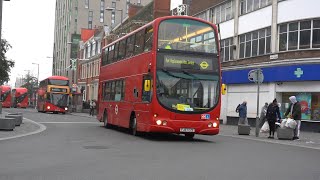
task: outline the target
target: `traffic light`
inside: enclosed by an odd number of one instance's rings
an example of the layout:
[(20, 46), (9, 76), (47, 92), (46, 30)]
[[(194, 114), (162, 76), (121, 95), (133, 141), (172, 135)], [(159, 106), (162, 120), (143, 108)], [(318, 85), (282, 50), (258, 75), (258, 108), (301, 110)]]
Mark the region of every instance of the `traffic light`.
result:
[(221, 87), (221, 94), (224, 95), (225, 95), (227, 91), (226, 86), (226, 84), (222, 84)]

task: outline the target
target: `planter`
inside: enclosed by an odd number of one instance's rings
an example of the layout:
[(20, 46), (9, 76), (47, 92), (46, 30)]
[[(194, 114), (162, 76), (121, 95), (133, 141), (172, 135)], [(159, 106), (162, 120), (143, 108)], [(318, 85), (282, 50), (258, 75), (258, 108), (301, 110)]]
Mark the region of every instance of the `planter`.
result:
[(15, 118), (0, 118), (0, 130), (12, 130), (10, 131), (14, 130), (15, 126)]
[(20, 126), (22, 123), (22, 119), (23, 119), (22, 115), (7, 115), (4, 117), (9, 118), (13, 118), (16, 120), (14, 121), (16, 126)]

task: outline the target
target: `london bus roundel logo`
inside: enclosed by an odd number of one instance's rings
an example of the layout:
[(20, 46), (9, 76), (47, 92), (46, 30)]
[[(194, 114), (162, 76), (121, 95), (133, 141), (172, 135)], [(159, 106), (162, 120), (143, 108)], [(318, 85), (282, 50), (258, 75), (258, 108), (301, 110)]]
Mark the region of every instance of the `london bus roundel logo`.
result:
[(206, 61), (202, 61), (200, 64), (200, 66), (202, 69), (206, 69), (210, 66), (209, 65)]
[(118, 105), (116, 105), (115, 108), (115, 113), (117, 116), (118, 112)]

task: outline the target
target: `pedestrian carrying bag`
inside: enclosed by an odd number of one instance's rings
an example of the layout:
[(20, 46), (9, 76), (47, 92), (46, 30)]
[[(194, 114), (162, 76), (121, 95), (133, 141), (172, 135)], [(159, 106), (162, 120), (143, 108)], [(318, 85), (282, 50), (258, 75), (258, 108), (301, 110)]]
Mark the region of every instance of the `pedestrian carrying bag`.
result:
[(265, 133), (269, 132), (269, 125), (267, 121), (266, 120), (260, 130), (260, 133)]

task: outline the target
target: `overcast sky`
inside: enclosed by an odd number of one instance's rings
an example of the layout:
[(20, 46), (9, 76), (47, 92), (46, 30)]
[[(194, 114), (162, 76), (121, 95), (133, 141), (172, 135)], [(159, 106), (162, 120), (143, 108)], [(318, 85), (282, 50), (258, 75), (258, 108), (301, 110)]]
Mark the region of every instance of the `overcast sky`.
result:
[(52, 63), (52, 59), (46, 57), (52, 57), (53, 51), (54, 30), (55, 10), (55, 0), (11, 0), (3, 2), (2, 27), (2, 38), (6, 39), (10, 43), (12, 47), (6, 55), (10, 59), (15, 61), (15, 66), (11, 71), (10, 81), (9, 84), (13, 86), (16, 78), (26, 74), (28, 70), (36, 76), (37, 76), (37, 65), (33, 65), (32, 63), (36, 63), (40, 64), (40, 71), (39, 79), (41, 80), (50, 75), (51, 75)]
[[(10, 43), (12, 47), (6, 55), (10, 59), (15, 61), (15, 66), (11, 71), (10, 81), (9, 84), (13, 86), (17, 77), (25, 76), (28, 69), (33, 76), (37, 76), (37, 65), (33, 65), (32, 63), (36, 63), (40, 64), (39, 80), (41, 80), (51, 75), (52, 71), (52, 59), (46, 57), (52, 57), (53, 53), (55, 10), (55, 4), (56, 0), (11, 0), (3, 2), (2, 37)], [(182, 3), (182, 0), (172, 0), (171, 5), (171, 9)]]

